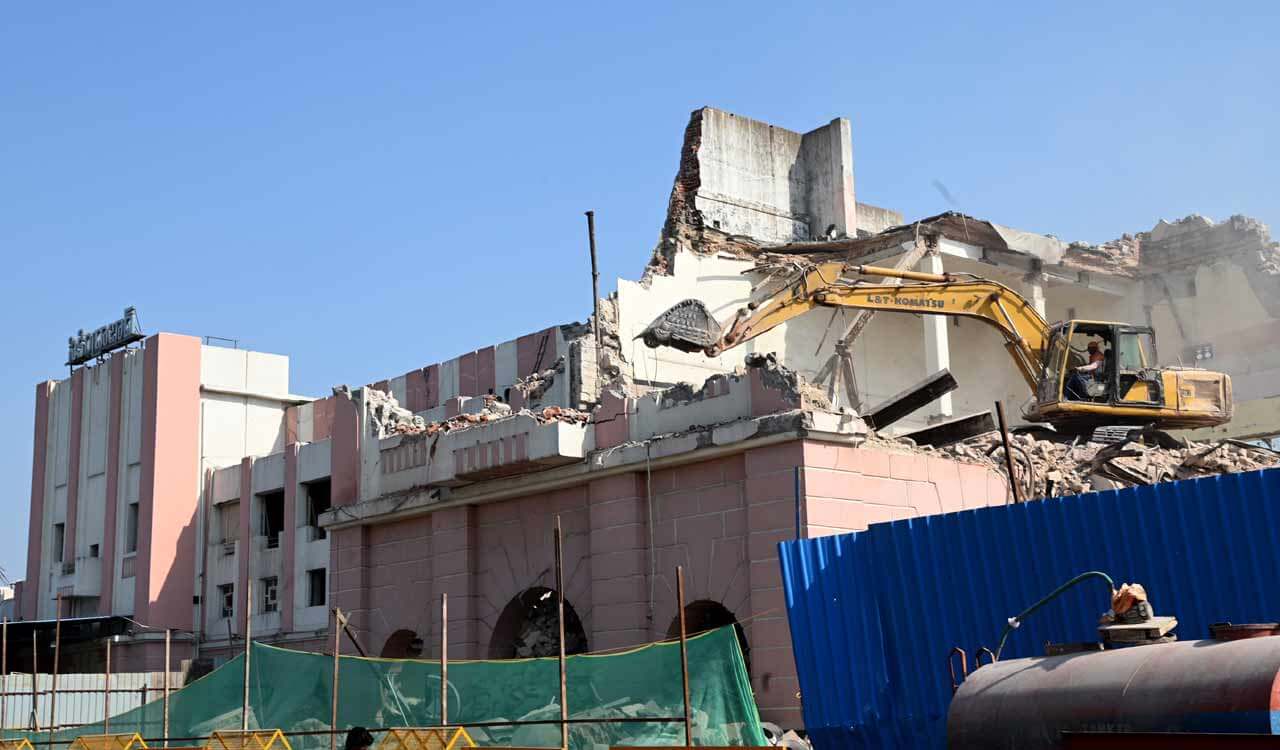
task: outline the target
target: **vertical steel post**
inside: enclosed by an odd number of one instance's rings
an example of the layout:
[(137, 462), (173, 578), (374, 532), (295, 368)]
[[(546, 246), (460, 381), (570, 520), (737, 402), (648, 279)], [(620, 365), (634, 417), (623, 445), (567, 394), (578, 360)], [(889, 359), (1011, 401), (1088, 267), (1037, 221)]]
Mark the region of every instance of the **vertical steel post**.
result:
[(32, 632), (32, 663), (31, 686), (31, 731), (38, 731), (38, 697), (37, 688), (38, 666), (38, 633), (33, 625)]
[(103, 734), (110, 734), (110, 709), (111, 687), (111, 648), (113, 636), (108, 636), (106, 640), (105, 657), (104, 686), (104, 703)]
[(569, 745), (568, 732), (568, 717), (565, 639), (564, 616), (562, 529), (560, 516), (555, 516), (554, 536), (554, 551), (558, 633), (559, 694), (561, 721), (561, 748), (568, 750)]
[(339, 695), (340, 647), (340, 640), (342, 629), (342, 612), (336, 606), (333, 610), (333, 654), (331, 711), (330, 750), (336, 750), (337, 744)]
[(244, 641), (245, 639), (243, 666), (243, 690), (241, 731), (248, 731), (248, 711), (250, 699), (251, 635), (252, 589), (252, 578), (250, 577), (246, 583), (245, 609), (244, 620)]
[(53, 741), (53, 733), (57, 725), (57, 693), (60, 659), (60, 635), (62, 612), (62, 593), (57, 593), (56, 600), (55, 635), (50, 704), (49, 739), (51, 745)]
[(598, 282), (599, 276), (597, 262), (594, 217), (594, 211), (585, 211), (588, 225), (591, 267), (592, 271), (593, 305), (594, 322), (592, 327), (594, 332), (597, 352), (596, 352), (597, 361), (602, 353), (602, 335), (600, 327), (599, 309), (598, 304), (599, 299)]
[(1009, 433), (1007, 427), (1003, 405), (1001, 401), (996, 401), (995, 406), (1005, 455), (1006, 467), (1014, 502), (1019, 504), (1023, 501), (1014, 468), (1014, 460), (1011, 450)]
[(8, 678), (7, 655), (8, 644), (7, 635), (8, 619), (6, 615), (0, 628), (0, 639), (2, 643), (0, 655), (0, 673), (3, 684), (0, 688), (0, 730), (7, 729)]
[(677, 598), (680, 641), (681, 675), (682, 681), (685, 741), (685, 747), (692, 747), (692, 720), (687, 652), (687, 638), (685, 604), (685, 596), (683, 566), (677, 566)]
[(441, 593), (441, 630), (440, 653), (440, 679), (441, 683), (440, 706), (440, 723), (442, 727), (448, 725), (448, 665), (447, 648), (448, 644), (447, 627), (448, 622), (447, 607), (447, 593)]
[(171, 630), (166, 627), (165, 634), (164, 670), (163, 687), (163, 744), (166, 749), (169, 745), (170, 721), (170, 701), (171, 679)]

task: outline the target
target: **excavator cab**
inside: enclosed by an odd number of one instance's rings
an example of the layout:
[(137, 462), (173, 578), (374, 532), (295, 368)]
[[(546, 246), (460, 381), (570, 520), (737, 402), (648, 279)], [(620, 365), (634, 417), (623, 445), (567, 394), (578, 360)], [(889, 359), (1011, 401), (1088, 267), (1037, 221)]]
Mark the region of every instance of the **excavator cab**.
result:
[(1150, 327), (1110, 322), (1073, 320), (1052, 325), (1044, 356), (1044, 366), (1031, 415), (1060, 425), (1137, 424), (1159, 421), (1165, 427), (1192, 427), (1222, 423), (1231, 416), (1231, 380), (1221, 373), (1185, 368), (1162, 368), (1157, 365), (1154, 332)]

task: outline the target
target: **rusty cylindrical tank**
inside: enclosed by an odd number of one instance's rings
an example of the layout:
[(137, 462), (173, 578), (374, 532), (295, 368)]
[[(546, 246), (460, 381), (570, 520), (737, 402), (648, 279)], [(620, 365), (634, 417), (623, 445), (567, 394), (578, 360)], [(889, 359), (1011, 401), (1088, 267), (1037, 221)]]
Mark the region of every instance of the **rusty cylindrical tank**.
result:
[(1207, 640), (1141, 646), (1105, 651), (1003, 661), (973, 671), (954, 695), (948, 714), (947, 734), (949, 750), (1008, 748), (1059, 748), (1061, 731), (1211, 732), (1280, 734), (1280, 635), (1225, 642)]

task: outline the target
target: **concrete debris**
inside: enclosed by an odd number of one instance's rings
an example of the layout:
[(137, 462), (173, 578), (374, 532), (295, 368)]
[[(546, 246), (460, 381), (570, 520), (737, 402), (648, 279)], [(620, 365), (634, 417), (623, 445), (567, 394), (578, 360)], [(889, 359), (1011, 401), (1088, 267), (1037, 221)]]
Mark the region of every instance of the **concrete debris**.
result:
[(531, 417), (543, 424), (558, 422), (585, 424), (591, 420), (590, 412), (559, 406), (549, 406), (539, 409), (524, 409), (513, 411), (511, 406), (492, 396), (485, 396), (485, 406), (480, 411), (463, 413), (445, 420), (429, 423), (418, 433), (407, 434), (425, 434), (430, 436), (469, 428), (506, 419), (516, 415)]
[(786, 392), (799, 394), (805, 407), (831, 411), (831, 402), (822, 388), (803, 379), (793, 370), (779, 363), (775, 353), (764, 354), (748, 354), (744, 361), (747, 367), (760, 369), (763, 383), (766, 387)]
[(423, 418), (415, 415), (409, 410), (400, 406), (396, 398), (390, 393), (372, 388), (365, 388), (365, 399), (371, 419), (371, 427), (378, 438), (383, 438), (398, 434), (418, 434), (426, 430), (427, 425)]
[[(1141, 437), (1112, 443), (1039, 439), (1029, 434), (1011, 435), (1016, 472), (1028, 498), (1061, 496), (1096, 490), (1133, 486), (1222, 474), (1245, 472), (1280, 466), (1280, 453), (1238, 441), (1226, 440), (1215, 443), (1185, 442), (1180, 446), (1166, 435)], [(960, 459), (982, 463), (1004, 471), (1003, 449), (999, 432), (991, 431), (942, 448), (937, 452)]]
[(516, 381), (512, 386), (524, 395), (527, 403), (532, 403), (541, 397), (554, 383), (557, 375), (564, 373), (565, 369), (565, 357), (559, 356), (551, 367), (528, 375)]
[(771, 722), (761, 722), (761, 728), (769, 745), (789, 748), (789, 750), (811, 750), (812, 745), (808, 738), (794, 730), (783, 730), (778, 725)]

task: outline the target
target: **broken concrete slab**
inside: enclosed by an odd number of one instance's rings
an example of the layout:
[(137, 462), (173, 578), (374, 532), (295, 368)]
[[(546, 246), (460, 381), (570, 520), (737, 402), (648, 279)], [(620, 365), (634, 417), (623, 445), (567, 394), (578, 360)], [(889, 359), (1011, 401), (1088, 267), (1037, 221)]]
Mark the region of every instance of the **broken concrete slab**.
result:
[(992, 414), (989, 410), (936, 423), (922, 429), (898, 435), (902, 439), (909, 439), (917, 445), (939, 447), (951, 444), (967, 438), (994, 430), (995, 422)]
[(877, 430), (883, 429), (959, 387), (958, 383), (948, 370), (944, 368), (901, 391), (870, 410), (868, 414), (862, 415), (868, 425)]

